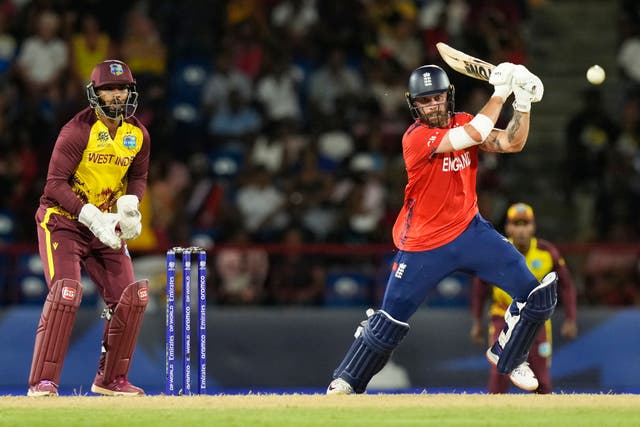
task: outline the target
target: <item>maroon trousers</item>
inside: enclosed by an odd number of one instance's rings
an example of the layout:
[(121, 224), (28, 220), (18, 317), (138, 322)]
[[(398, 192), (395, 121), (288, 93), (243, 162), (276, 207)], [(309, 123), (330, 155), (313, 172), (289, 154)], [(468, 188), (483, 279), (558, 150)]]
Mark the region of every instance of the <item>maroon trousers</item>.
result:
[[(117, 307), (126, 288), (134, 282), (133, 266), (125, 245), (117, 250), (111, 249), (100, 242), (90, 230), (76, 221), (41, 207), (36, 214), (39, 248), (49, 292), (36, 333), (34, 352), (29, 381), (32, 387), (44, 379), (58, 384), (77, 310), (82, 299), (81, 268), (83, 266), (105, 302), (114, 313), (115, 325), (109, 320), (105, 324), (103, 344), (108, 353), (101, 356), (99, 364), (106, 360), (104, 371), (126, 376), (147, 301), (148, 289), (146, 280), (134, 285), (137, 290), (136, 295), (124, 299), (128, 302), (137, 296), (136, 310), (135, 315), (130, 315), (125, 303), (118, 312)], [(117, 369), (107, 366), (110, 360)], [(122, 315), (123, 309), (127, 315)]]
[(116, 250), (110, 248), (101, 243), (90, 230), (75, 220), (47, 211), (41, 207), (36, 214), (40, 258), (42, 259), (47, 284), (49, 288), (59, 279), (72, 279), (81, 282), (81, 265), (85, 268), (86, 272), (98, 289), (99, 293), (107, 305), (112, 308), (117, 304), (123, 291), (127, 286), (135, 281), (133, 267), (126, 246)]

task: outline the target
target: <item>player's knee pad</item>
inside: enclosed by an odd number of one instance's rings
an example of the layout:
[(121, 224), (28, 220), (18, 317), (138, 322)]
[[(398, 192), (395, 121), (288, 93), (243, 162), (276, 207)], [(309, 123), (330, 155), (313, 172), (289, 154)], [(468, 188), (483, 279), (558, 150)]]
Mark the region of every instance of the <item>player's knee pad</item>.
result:
[(104, 382), (109, 383), (118, 376), (127, 375), (148, 301), (148, 280), (141, 280), (128, 285), (123, 292), (115, 309), (107, 315), (108, 321), (104, 345), (106, 352), (104, 363)]
[(396, 320), (384, 311), (380, 310), (370, 314), (368, 318), (356, 331), (356, 338), (339, 367), (334, 372), (334, 378), (340, 377), (349, 383), (356, 393), (363, 393), (372, 377), (384, 367), (393, 351), (407, 334), (409, 327), (407, 323)]
[(496, 369), (501, 373), (509, 373), (516, 367), (526, 360), (530, 347), (544, 322), (551, 317), (557, 303), (557, 285), (558, 275), (553, 272), (544, 277), (539, 286), (533, 289), (528, 296), (526, 303), (518, 303), (514, 301), (505, 315), (506, 324), (498, 339), (492, 351), (500, 356)]
[(70, 279), (62, 279), (55, 282), (51, 287), (45, 301), (37, 330), (29, 381), (32, 386), (41, 380), (46, 379), (58, 383), (63, 363), (67, 350), (77, 311), (81, 303), (82, 297), (82, 285), (78, 281)]
[(533, 321), (544, 321), (550, 318), (554, 311), (557, 301), (557, 282), (558, 278), (557, 273), (553, 272), (544, 277), (541, 284), (532, 290), (528, 296), (526, 305), (521, 314), (521, 316), (529, 319)]

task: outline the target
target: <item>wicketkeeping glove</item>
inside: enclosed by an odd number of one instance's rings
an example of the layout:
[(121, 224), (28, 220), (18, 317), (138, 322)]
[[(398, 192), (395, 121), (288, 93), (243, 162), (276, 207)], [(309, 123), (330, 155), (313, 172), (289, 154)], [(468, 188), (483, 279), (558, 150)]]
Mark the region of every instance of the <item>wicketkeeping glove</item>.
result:
[(123, 195), (116, 201), (119, 220), (119, 224), (121, 233), (120, 237), (124, 240), (129, 240), (137, 238), (140, 234), (142, 229), (141, 218), (141, 214), (138, 209), (139, 199), (134, 195)]
[(116, 214), (101, 212), (94, 204), (85, 204), (82, 208), (78, 217), (79, 222), (87, 226), (100, 241), (113, 249), (119, 249), (122, 243), (120, 238), (116, 233), (116, 225), (119, 220), (119, 216)]
[(512, 75), (516, 65), (509, 62), (504, 62), (497, 65), (491, 73), (489, 80), (489, 83), (494, 86), (494, 91), (493, 96), (500, 96), (504, 102), (512, 92)]

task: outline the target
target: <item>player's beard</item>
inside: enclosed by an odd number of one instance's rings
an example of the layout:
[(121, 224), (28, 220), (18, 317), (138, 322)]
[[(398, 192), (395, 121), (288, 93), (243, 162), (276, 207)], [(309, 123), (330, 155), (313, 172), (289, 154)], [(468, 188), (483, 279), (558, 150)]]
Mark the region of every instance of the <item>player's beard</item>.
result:
[(125, 108), (126, 104), (121, 101), (113, 101), (107, 104), (103, 104), (101, 107), (106, 117), (107, 117), (113, 120), (117, 120), (124, 116)]
[(438, 105), (438, 109), (427, 113), (422, 114), (423, 120), (429, 127), (434, 128), (444, 128), (448, 126), (450, 118), (449, 114), (446, 108), (446, 104)]

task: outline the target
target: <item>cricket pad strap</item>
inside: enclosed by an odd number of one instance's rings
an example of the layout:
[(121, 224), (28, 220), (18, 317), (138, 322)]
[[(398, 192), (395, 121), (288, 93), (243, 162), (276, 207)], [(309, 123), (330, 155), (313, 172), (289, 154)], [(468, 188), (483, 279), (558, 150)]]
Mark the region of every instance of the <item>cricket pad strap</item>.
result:
[(363, 393), (372, 377), (384, 367), (392, 353), (409, 331), (409, 324), (398, 321), (382, 310), (378, 310), (367, 319), (362, 329), (356, 332), (356, 338), (339, 367), (334, 372), (334, 378), (340, 377), (349, 383), (356, 393)]
[[(507, 374), (527, 359), (530, 348), (544, 322), (552, 316), (557, 302), (557, 284), (558, 276), (554, 272), (547, 274), (538, 287), (531, 291), (524, 306), (520, 311), (514, 326), (513, 320), (507, 322), (506, 328), (513, 327), (507, 342), (503, 346), (497, 366), (498, 372)], [(517, 303), (513, 301), (512, 306)]]
[(29, 379), (30, 385), (34, 385), (43, 380), (48, 380), (58, 384), (64, 360), (68, 347), (76, 315), (82, 299), (82, 285), (78, 281), (70, 279), (62, 279), (55, 282), (51, 287), (45, 301), (36, 333), (33, 357)]
[(129, 285), (125, 288), (115, 309), (107, 325), (104, 345), (106, 352), (104, 368), (104, 384), (110, 384), (117, 376), (126, 376), (129, 370), (132, 357), (137, 341), (148, 299), (148, 280), (140, 280)]

